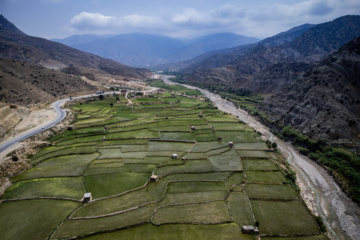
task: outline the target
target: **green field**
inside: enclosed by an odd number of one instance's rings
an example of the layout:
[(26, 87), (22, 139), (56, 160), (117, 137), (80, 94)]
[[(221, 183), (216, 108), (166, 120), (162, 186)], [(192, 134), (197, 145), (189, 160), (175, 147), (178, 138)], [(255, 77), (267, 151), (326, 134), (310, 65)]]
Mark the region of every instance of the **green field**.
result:
[[(0, 211), (0, 234), (3, 239), (199, 239), (229, 239), (252, 240), (257, 236), (241, 233), (241, 226), (259, 224), (261, 238), (280, 236), (285, 240), (304, 234), (313, 236), (304, 239), (326, 239), (320, 232), (317, 223), (302, 203), (298, 192), (290, 184), (276, 162), (279, 157), (277, 152), (271, 151), (261, 139), (259, 134), (233, 116), (219, 111), (213, 107), (209, 101), (197, 100), (200, 92), (175, 86), (166, 88), (171, 92), (150, 97), (138, 96), (133, 100), (134, 104), (132, 108), (126, 106), (124, 99), (120, 105), (115, 98), (109, 97), (71, 106), (77, 117), (72, 130), (51, 138), (52, 146), (41, 150), (31, 158), (32, 168), (12, 178), (12, 185), (1, 198)], [(91, 192), (92, 200), (86, 203), (81, 202), (84, 194)], [(160, 81), (152, 81), (153, 85), (164, 86)], [(158, 176), (156, 181), (149, 180), (152, 175)], [(172, 154), (177, 154), (178, 158), (172, 158)], [(228, 142), (235, 143), (231, 148)]]

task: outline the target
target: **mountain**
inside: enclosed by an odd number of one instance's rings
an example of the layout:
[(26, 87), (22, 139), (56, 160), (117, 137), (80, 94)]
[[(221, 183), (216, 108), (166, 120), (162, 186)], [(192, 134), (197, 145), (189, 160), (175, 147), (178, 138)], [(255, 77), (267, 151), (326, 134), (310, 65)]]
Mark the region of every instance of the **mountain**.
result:
[[(350, 141), (358, 139), (360, 131), (359, 114), (359, 75), (358, 40), (346, 44), (351, 40), (360, 36), (360, 16), (344, 16), (329, 22), (312, 26), (305, 25), (305, 29), (298, 28), (299, 32), (291, 37), (285, 38), (285, 42), (279, 45), (278, 37), (282, 38), (286, 34), (282, 33), (269, 39), (265, 39), (259, 43), (237, 48), (232, 52), (214, 55), (182, 71), (188, 74), (184, 76), (183, 81), (191, 84), (200, 85), (211, 90), (219, 90), (224, 91), (240, 89), (247, 89), (253, 93), (262, 95), (266, 98), (260, 106), (260, 111), (264, 113), (277, 123), (288, 124), (294, 126), (305, 134), (317, 138), (335, 141), (342, 139)], [(209, 64), (217, 67), (209, 69)]]
[[(29, 36), (18, 29), (4, 17), (0, 15), (0, 87), (0, 100), (3, 102), (19, 104), (25, 106), (40, 102), (51, 101), (58, 97), (62, 97), (81, 92), (85, 92), (94, 91), (95, 87), (82, 78), (84, 75), (88, 80), (99, 81), (106, 79), (143, 79), (148, 77), (152, 74), (149, 70), (132, 68), (109, 59), (105, 59), (101, 57), (74, 49), (59, 43), (36, 37)], [(75, 77), (73, 73), (69, 74), (65, 71), (69, 66), (78, 70)]]
[(277, 46), (291, 41), (298, 37), (310, 28), (316, 25), (309, 24), (306, 24), (293, 28), (285, 32), (280, 33), (272, 37), (267, 38), (257, 43), (251, 43), (249, 42), (246, 44), (232, 48), (227, 48), (215, 51), (208, 52), (189, 60), (174, 63), (159, 65), (154, 68), (160, 70), (171, 72), (181, 72), (185, 74), (190, 74), (196, 70), (209, 69), (223, 66), (229, 64), (231, 64), (241, 57), (246, 53), (249, 52), (259, 45), (270, 46)]
[(81, 50), (109, 58), (133, 66), (143, 66), (147, 67), (162, 64), (190, 59), (210, 51), (217, 50), (225, 48), (229, 48), (240, 45), (257, 42), (258, 39), (232, 33), (221, 33), (208, 35), (200, 38), (188, 40), (182, 40), (160, 35), (145, 34), (139, 33), (133, 33), (129, 34), (124, 34), (109, 36), (83, 35), (79, 36), (73, 36), (63, 39), (53, 39), (53, 40)]
[(360, 38), (356, 38), (345, 45), (338, 51), (332, 54), (314, 66), (309, 70), (293, 84), (284, 88), (282, 91), (274, 95), (261, 104), (260, 110), (272, 119), (278, 123), (294, 126), (302, 132), (316, 139), (326, 139), (338, 141), (340, 139), (347, 139), (358, 140), (360, 131), (360, 125), (358, 121), (360, 118)]
[(124, 74), (125, 76), (137, 78), (144, 78), (148, 72), (146, 69), (135, 69), (116, 62), (112, 60), (107, 59), (91, 54), (83, 52), (56, 42), (51, 41), (41, 38), (29, 36), (23, 33), (15, 27), (15, 26), (2, 16), (0, 19), (0, 25), (3, 27), (0, 30), (0, 58), (5, 58), (23, 61), (41, 65), (50, 68), (59, 69), (67, 66), (71, 64), (78, 66), (94, 68), (107, 71), (111, 71), (111, 73), (118, 72)]
[[(295, 34), (292, 38), (288, 38), (289, 42), (279, 45), (277, 39), (282, 38), (284, 34), (277, 35), (271, 39), (266, 39), (258, 43), (237, 48), (230, 52), (223, 54), (218, 54), (188, 67), (181, 72), (188, 74), (183, 80), (192, 83), (201, 84), (205, 86), (220, 86), (237, 89), (242, 88), (247, 88), (256, 93), (263, 93), (270, 94), (275, 92), (266, 92), (257, 86), (267, 85), (263, 76), (273, 75), (272, 77), (274, 85), (285, 85), (280, 81), (276, 81), (277, 77), (273, 73), (277, 68), (281, 73), (280, 80), (287, 74), (291, 74), (286, 70), (293, 71), (286, 65), (295, 63), (304, 67), (308, 64), (318, 61), (322, 59), (332, 52), (338, 50), (338, 48), (354, 38), (360, 36), (360, 16), (344, 16), (327, 23), (319, 24), (315, 26), (306, 26), (308, 29), (301, 34)], [(277, 91), (281, 91), (281, 88), (276, 87)], [(209, 66), (215, 66), (210, 69)], [(285, 72), (280, 71), (283, 68)]]

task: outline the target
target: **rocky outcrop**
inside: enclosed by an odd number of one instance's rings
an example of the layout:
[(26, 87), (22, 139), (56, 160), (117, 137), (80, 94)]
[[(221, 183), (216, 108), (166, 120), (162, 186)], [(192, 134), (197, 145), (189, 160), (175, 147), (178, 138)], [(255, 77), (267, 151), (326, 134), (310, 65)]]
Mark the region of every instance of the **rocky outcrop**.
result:
[(285, 125), (291, 125), (302, 131), (305, 134), (317, 139), (327, 139), (335, 142), (342, 139), (358, 141), (360, 129), (360, 38), (356, 38), (344, 46), (337, 52), (332, 54), (298, 78), (296, 82), (286, 87), (279, 93), (274, 95), (261, 104), (260, 110), (270, 117), (272, 120)]

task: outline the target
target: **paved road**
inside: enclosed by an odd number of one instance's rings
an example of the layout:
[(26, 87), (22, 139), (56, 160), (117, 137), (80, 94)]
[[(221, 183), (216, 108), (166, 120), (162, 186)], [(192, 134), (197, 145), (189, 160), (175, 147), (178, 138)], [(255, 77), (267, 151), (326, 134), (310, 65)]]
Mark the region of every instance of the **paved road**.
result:
[[(54, 120), (49, 123), (45, 125), (39, 126), (30, 130), (11, 139), (1, 144), (0, 145), (0, 152), (2, 152), (6, 149), (15, 144), (19, 142), (36, 134), (51, 128), (63, 120), (66, 116), (66, 111), (60, 107), (68, 101), (77, 99), (90, 97), (99, 96), (98, 94), (89, 94), (91, 95), (86, 95), (78, 97), (68, 98), (60, 100), (55, 102), (51, 105), (55, 110), (57, 112), (57, 116)], [(158, 88), (151, 88), (150, 90), (142, 91), (143, 92), (150, 92), (158, 90)], [(102, 94), (104, 95), (116, 93), (119, 94), (122, 92), (117, 92), (111, 91), (113, 92), (107, 92)]]
[[(66, 117), (66, 111), (61, 108), (61, 106), (72, 99), (86, 98), (88, 97), (99, 96), (95, 94), (89, 94), (91, 95), (86, 95), (78, 97), (68, 98), (60, 100), (55, 102), (51, 105), (55, 110), (57, 114), (57, 116), (54, 120), (49, 123), (45, 125), (39, 126), (32, 129), (9, 140), (1, 144), (0, 145), (0, 152), (2, 152), (14, 144), (19, 142), (32, 136), (36, 134), (51, 128), (61, 121)], [(103, 95), (117, 93), (121, 93), (119, 92), (106, 92), (108, 93), (103, 93)]]

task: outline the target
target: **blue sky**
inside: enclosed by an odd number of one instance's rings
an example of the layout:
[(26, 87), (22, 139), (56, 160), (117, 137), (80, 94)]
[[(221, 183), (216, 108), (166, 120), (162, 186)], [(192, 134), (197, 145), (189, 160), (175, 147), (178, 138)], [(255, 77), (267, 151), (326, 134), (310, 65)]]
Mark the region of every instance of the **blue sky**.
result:
[(226, 32), (232, 32), (262, 39), (305, 23), (320, 23), (329, 21), (344, 15), (360, 15), (360, 0), (354, 0), (231, 0), (225, 1), (213, 0), (87, 0), (0, 0), (0, 13), (24, 32), (29, 35), (47, 38), (62, 38), (77, 34), (117, 34), (139, 32), (165, 35), (182, 38), (193, 38), (213, 33)]

